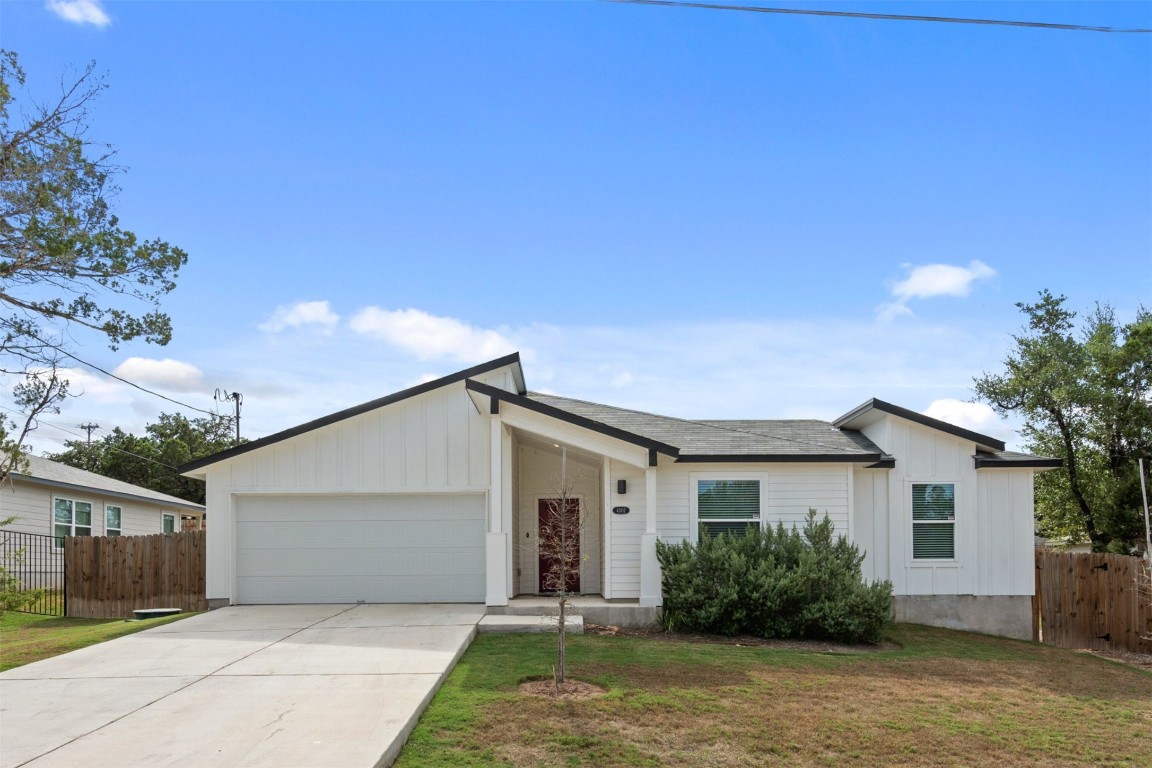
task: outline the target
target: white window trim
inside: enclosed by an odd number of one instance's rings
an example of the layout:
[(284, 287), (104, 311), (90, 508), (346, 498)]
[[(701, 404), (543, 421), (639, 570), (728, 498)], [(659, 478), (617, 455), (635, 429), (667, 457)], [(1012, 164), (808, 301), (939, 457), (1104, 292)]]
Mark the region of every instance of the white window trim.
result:
[[(917, 479), (906, 480), (905, 497), (907, 508), (906, 518), (909, 523), (907, 535), (907, 562), (909, 566), (917, 566), (930, 567), (940, 565), (954, 565), (960, 562), (960, 543), (961, 539), (959, 534), (961, 485), (956, 479)], [(915, 558), (914, 553), (914, 528), (918, 523), (913, 520), (913, 485), (953, 485), (953, 491), (953, 558)]]
[[(118, 536), (123, 536), (124, 514), (123, 506), (118, 504), (112, 504), (106, 503), (104, 507), (104, 536), (111, 536), (110, 531), (116, 531)], [(115, 509), (119, 510), (120, 516), (120, 527), (113, 528), (108, 525), (108, 509)]]
[[(57, 520), (55, 516), (57, 500), (62, 500), (71, 503), (71, 511), (68, 536), (76, 536), (76, 503), (88, 504), (90, 508), (90, 518), (94, 518), (96, 503), (79, 498), (53, 495), (49, 521), (50, 533), (53, 537), (53, 549), (60, 551), (64, 548), (56, 545), (59, 538), (56, 533)], [(96, 527), (94, 519), (90, 519), (89, 526), (81, 526), (89, 529), (89, 535), (95, 535)]]
[(694, 543), (699, 543), (699, 530), (700, 524), (698, 506), (698, 481), (750, 480), (759, 480), (760, 496), (760, 508), (758, 524), (763, 531), (766, 517), (765, 506), (767, 475), (763, 473), (733, 471), (731, 472), (695, 472), (689, 473), (689, 491), (690, 513), (689, 519), (690, 535), (688, 540)]
[(179, 533), (178, 521), (179, 519), (175, 513), (162, 513), (161, 528), (161, 533), (165, 533), (164, 519), (173, 518), (173, 533)]

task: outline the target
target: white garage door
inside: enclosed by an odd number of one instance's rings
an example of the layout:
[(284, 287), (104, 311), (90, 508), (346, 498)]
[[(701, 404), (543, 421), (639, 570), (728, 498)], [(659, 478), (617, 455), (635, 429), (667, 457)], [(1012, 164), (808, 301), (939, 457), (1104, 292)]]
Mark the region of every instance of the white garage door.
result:
[(404, 496), (238, 497), (236, 508), (236, 601), (243, 604), (296, 603), (484, 602), (484, 577), (485, 500), (483, 496), (411, 495)]

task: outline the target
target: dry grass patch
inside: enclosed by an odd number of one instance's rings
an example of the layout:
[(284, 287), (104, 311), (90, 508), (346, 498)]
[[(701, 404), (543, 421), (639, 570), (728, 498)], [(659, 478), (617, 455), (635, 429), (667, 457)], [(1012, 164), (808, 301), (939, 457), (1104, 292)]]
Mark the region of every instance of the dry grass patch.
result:
[(1066, 765), (1145, 766), (1152, 751), (1152, 675), (1084, 655), (1038, 645), (907, 625), (894, 630), (895, 649), (876, 653), (844, 655), (617, 637), (570, 638), (569, 674), (602, 685), (608, 692), (599, 698), (550, 700), (523, 696), (517, 687), (527, 674), (550, 670), (551, 639), (547, 636), (481, 636), (469, 650), (419, 725), (398, 766), (755, 766), (788, 765), (1061, 766)]

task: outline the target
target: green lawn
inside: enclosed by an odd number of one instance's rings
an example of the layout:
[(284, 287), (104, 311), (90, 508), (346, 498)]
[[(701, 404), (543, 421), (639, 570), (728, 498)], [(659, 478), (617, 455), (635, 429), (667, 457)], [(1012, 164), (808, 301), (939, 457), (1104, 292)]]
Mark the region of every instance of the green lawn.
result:
[(551, 673), (555, 637), (548, 635), (481, 635), (476, 639), (427, 710), (398, 761), (398, 768), (465, 766), (953, 766), (1149, 766), (1152, 762), (1152, 674), (1090, 656), (1036, 644), (902, 624), (889, 633), (900, 649), (849, 655), (622, 637), (577, 636), (569, 639), (569, 676), (603, 685), (609, 692), (601, 698), (561, 701), (522, 696), (517, 685), (527, 678)]
[(119, 619), (92, 619), (59, 617), (13, 612), (0, 614), (0, 671), (9, 669), (91, 645), (195, 615), (190, 613), (169, 617), (130, 622)]

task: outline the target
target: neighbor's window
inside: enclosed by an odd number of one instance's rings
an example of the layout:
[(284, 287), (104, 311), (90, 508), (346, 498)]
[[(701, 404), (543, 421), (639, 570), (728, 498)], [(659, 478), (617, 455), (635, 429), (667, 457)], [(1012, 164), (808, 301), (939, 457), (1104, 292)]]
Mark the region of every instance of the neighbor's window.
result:
[(955, 559), (955, 486), (951, 483), (912, 484), (913, 559)]
[(63, 548), (63, 537), (70, 536), (92, 536), (92, 503), (57, 497), (54, 501), (53, 521), (54, 525), (55, 548)]
[(122, 519), (122, 509), (120, 506), (106, 505), (105, 512), (105, 532), (107, 536), (118, 536), (122, 535), (121, 519)]
[(173, 514), (164, 513), (163, 516), (162, 531), (166, 534), (176, 532), (176, 516)]
[(698, 480), (697, 485), (697, 503), (698, 521), (708, 536), (714, 536), (726, 532), (740, 536), (745, 535), (750, 526), (760, 526), (760, 480)]

